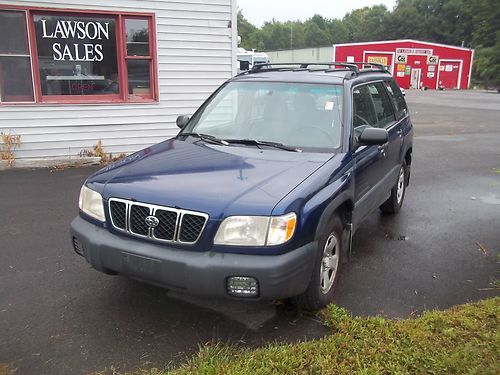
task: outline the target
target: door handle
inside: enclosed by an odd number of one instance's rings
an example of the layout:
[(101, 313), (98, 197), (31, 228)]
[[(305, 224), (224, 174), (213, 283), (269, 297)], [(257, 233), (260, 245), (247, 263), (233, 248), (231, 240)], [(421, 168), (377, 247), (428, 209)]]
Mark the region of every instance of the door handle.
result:
[(383, 144), (378, 146), (378, 150), (380, 151), (384, 151), (386, 150), (388, 146), (388, 142), (387, 142)]

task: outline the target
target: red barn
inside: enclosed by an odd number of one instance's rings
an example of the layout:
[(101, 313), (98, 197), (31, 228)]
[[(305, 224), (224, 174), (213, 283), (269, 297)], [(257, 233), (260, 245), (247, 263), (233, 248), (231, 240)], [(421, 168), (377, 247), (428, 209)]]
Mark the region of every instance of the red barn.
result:
[(404, 40), (380, 41), (374, 42), (341, 44), (333, 45), (333, 61), (354, 61), (380, 63), (386, 65), (391, 73), (402, 88), (421, 88), (426, 87), (430, 89), (442, 88), (447, 89), (468, 89), (470, 82), (474, 50), (466, 48), (445, 45), (441, 44), (406, 39)]

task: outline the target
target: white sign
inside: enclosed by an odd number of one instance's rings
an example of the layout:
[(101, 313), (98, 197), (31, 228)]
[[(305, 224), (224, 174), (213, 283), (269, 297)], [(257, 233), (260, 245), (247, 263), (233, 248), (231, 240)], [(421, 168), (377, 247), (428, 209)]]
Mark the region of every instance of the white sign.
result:
[(428, 55), (427, 58), (427, 64), (431, 65), (432, 64), (436, 65), (438, 62), (438, 56), (432, 55)]
[(397, 73), (397, 77), (404, 77), (405, 73), (404, 71), (400, 72), (399, 70)]
[(407, 55), (405, 54), (397, 54), (396, 57), (396, 63), (401, 64), (406, 64), (407, 62)]
[(451, 72), (453, 69), (453, 65), (446, 65), (445, 67), (445, 71), (447, 72)]
[(419, 55), (432, 55), (434, 50), (430, 49), (408, 48), (397, 48), (396, 50), (396, 54), (400, 54)]
[(434, 73), (432, 72), (428, 72), (427, 75), (428, 78), (434, 78)]
[(429, 65), (428, 67), (428, 71), (430, 72), (434, 72), (435, 70), (435, 65)]

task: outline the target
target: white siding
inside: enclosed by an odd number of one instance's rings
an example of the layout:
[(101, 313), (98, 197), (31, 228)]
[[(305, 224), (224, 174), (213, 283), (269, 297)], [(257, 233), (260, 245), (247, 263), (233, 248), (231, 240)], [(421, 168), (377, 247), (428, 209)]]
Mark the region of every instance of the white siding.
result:
[(271, 62), (278, 63), (286, 63), (290, 62), (297, 63), (323, 63), (332, 61), (333, 53), (333, 47), (317, 47), (313, 48), (309, 48), (289, 50), (271, 51), (267, 52)]
[(236, 0), (230, 0), (100, 0), (83, 0), (19, 1), (0, 0), (0, 4), (56, 8), (156, 13), (159, 96), (159, 102), (142, 104), (88, 104), (74, 105), (64, 104), (54, 105), (40, 104), (0, 106), (0, 130), (22, 135), (22, 144), (15, 154), (18, 159), (67, 157), (78, 155), (82, 149), (91, 149), (100, 139), (106, 152), (119, 153), (130, 153), (173, 136), (179, 131), (174, 122), (179, 114), (192, 114), (203, 101), (222, 83), (235, 74), (236, 48)]

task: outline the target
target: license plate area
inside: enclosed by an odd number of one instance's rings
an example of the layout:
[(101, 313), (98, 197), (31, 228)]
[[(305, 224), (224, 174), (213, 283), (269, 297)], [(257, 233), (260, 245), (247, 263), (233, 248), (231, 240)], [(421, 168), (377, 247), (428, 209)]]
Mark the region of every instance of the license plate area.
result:
[(122, 263), (124, 272), (135, 276), (144, 277), (154, 277), (157, 273), (158, 268), (162, 261), (147, 257), (135, 255), (128, 253), (122, 253)]

